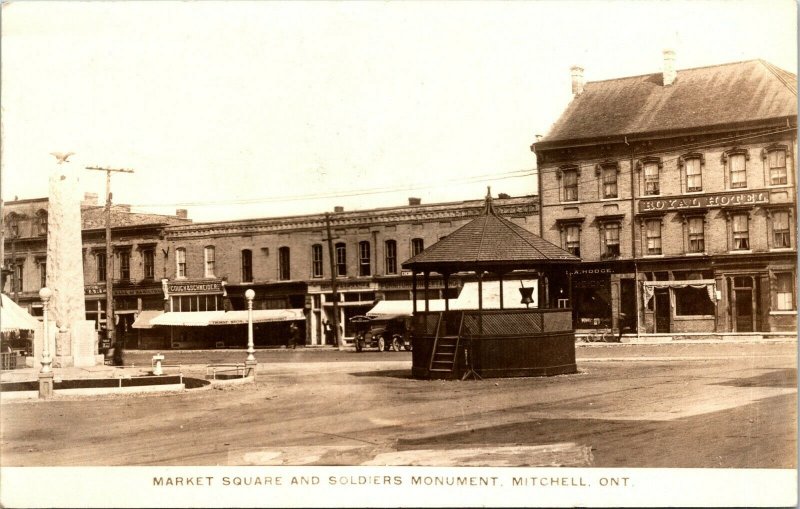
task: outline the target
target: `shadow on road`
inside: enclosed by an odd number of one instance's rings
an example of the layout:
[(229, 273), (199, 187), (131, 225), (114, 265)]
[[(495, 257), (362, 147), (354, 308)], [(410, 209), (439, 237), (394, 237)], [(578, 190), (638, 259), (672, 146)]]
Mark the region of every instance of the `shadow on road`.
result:
[(411, 375), (411, 369), (403, 369), (401, 370), (390, 370), (366, 371), (354, 372), (348, 374), (358, 377), (376, 377), (393, 378), (414, 380)]

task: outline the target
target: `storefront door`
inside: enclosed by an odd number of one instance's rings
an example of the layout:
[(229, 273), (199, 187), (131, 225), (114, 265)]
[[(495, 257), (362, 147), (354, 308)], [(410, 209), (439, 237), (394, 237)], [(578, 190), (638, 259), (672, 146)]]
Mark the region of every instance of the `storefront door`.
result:
[(670, 333), (670, 306), (669, 291), (665, 289), (656, 289), (654, 294), (655, 302), (655, 333)]
[(751, 332), (755, 331), (756, 302), (754, 295), (755, 286), (753, 277), (749, 276), (738, 276), (732, 278), (732, 300), (731, 307), (734, 311), (734, 315), (735, 332)]

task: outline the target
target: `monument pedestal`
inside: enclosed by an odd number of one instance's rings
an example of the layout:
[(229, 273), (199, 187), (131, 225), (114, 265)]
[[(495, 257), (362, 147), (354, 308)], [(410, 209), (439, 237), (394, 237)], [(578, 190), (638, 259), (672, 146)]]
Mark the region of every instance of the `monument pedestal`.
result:
[(98, 335), (95, 329), (94, 321), (84, 320), (73, 321), (71, 332), (72, 356), (74, 366), (79, 367), (102, 365), (104, 362), (104, 356), (98, 353)]

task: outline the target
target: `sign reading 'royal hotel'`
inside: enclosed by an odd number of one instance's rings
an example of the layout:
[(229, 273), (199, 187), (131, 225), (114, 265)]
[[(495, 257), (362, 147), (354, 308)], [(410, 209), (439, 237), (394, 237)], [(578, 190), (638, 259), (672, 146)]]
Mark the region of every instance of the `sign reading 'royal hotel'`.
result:
[(764, 191), (758, 192), (729, 193), (712, 195), (705, 195), (693, 197), (670, 198), (641, 200), (639, 203), (639, 212), (678, 210), (696, 208), (762, 204), (769, 203), (769, 193)]

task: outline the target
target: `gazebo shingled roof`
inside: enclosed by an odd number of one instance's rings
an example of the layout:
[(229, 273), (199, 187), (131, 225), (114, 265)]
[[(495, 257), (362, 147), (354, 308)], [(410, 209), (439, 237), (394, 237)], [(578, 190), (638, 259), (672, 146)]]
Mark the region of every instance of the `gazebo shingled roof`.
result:
[(421, 272), (453, 273), (458, 271), (482, 269), (490, 271), (523, 269), (558, 264), (572, 264), (580, 262), (579, 258), (497, 214), (492, 204), (490, 192), (486, 198), (484, 213), (402, 264), (403, 268)]

